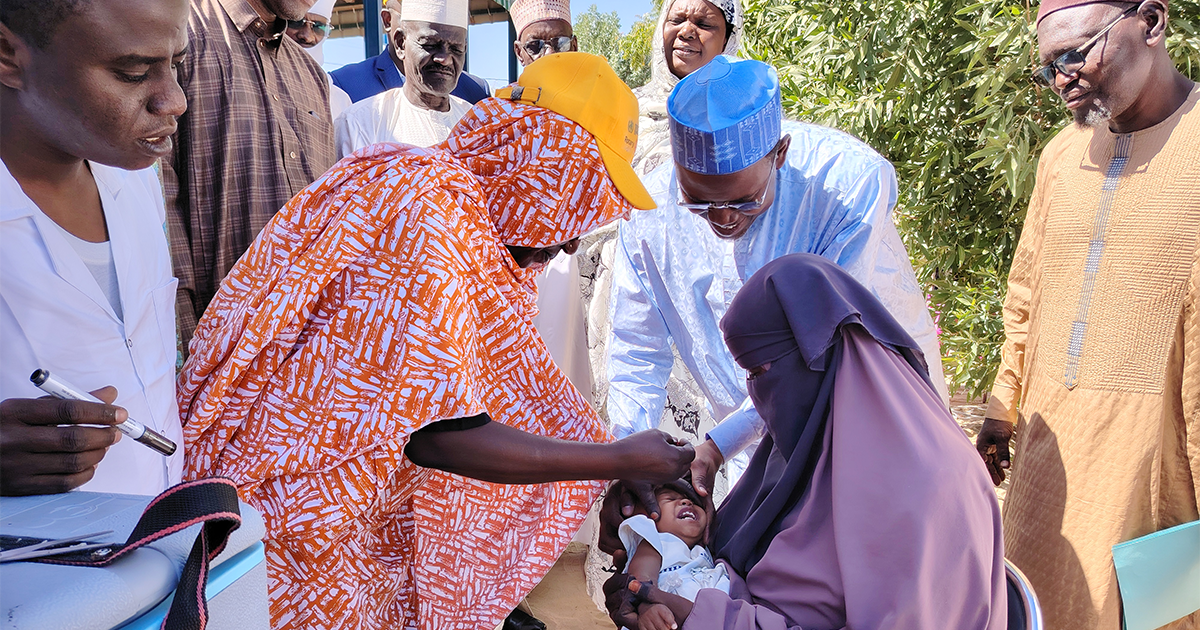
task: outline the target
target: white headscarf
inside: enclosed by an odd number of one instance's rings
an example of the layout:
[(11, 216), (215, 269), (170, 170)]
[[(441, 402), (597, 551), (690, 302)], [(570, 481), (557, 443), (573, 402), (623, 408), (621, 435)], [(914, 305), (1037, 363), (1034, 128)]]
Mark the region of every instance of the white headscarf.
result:
[[(639, 175), (646, 175), (665, 160), (671, 159), (668, 117), (666, 107), (667, 98), (679, 80), (669, 69), (664, 51), (663, 32), (666, 19), (675, 0), (666, 0), (662, 7), (652, 39), (651, 80), (645, 85), (633, 91), (639, 102), (639, 136), (637, 149), (631, 165)], [(743, 25), (743, 13), (740, 0), (705, 0), (724, 14), (727, 25), (731, 25), (731, 31), (722, 54), (737, 57)]]

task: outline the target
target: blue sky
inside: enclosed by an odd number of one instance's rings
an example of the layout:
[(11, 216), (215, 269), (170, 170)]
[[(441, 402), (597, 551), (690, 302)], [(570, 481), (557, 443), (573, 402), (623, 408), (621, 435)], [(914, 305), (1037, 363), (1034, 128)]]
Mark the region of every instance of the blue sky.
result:
[[(473, 26), (469, 28), (468, 61), (470, 72), (486, 79), (495, 86), (507, 85), (508, 67), (508, 31), (507, 23), (492, 24)], [(651, 0), (573, 0), (572, 10), (575, 15), (586, 11), (593, 3), (602, 13), (616, 11), (621, 19), (622, 33), (643, 14), (651, 10)], [(364, 59), (364, 46), (362, 37), (330, 39), (323, 45), (326, 70), (333, 70), (347, 63)]]

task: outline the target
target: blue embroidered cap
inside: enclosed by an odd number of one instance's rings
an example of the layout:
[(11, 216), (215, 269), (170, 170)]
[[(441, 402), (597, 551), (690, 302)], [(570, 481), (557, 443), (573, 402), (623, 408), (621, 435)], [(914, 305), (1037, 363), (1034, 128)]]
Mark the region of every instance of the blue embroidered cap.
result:
[(782, 117), (780, 88), (776, 70), (768, 64), (754, 60), (743, 60), (728, 56), (718, 56), (706, 65), (679, 81), (667, 100), (673, 157), (678, 164), (690, 171), (702, 174), (728, 174), (742, 170), (767, 155), (780, 138)]

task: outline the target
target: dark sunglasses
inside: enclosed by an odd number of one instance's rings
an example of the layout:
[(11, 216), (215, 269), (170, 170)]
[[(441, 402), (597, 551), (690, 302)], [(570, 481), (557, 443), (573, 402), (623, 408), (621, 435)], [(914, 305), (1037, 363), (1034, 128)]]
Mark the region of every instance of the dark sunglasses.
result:
[(328, 23), (312, 20), (307, 18), (298, 20), (287, 20), (287, 29), (300, 30), (304, 29), (306, 25), (311, 26), (314, 32), (322, 36), (327, 35), (330, 28)]
[(536, 57), (542, 55), (544, 51), (556, 53), (566, 52), (570, 50), (573, 38), (569, 36), (563, 36), (548, 40), (534, 39), (524, 43), (523, 48), (528, 51), (531, 56)]
[(1053, 85), (1059, 73), (1068, 76), (1073, 75), (1085, 66), (1087, 56), (1096, 43), (1123, 19), (1135, 13), (1140, 5), (1134, 5), (1118, 16), (1095, 35), (1082, 45), (1061, 55), (1048, 65), (1042, 67), (1034, 72), (1032, 78), (1034, 82), (1043, 87), (1049, 87)]

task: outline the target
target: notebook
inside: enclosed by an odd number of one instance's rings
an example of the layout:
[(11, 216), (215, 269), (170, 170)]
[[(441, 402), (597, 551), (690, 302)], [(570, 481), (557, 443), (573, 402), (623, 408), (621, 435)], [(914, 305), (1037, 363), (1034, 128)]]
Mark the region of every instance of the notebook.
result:
[(1113, 555), (1124, 612), (1124, 626), (1126, 630), (1153, 630), (1185, 616), (1200, 609), (1200, 521), (1195, 521), (1154, 533), (1113, 546)]

